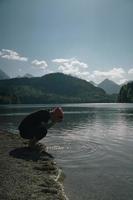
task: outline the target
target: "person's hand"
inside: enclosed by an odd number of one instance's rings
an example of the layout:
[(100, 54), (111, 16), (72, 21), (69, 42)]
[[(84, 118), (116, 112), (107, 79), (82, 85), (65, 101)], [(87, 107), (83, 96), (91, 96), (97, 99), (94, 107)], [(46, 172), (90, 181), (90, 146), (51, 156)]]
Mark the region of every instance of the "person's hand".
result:
[(58, 123), (63, 121), (63, 118), (58, 116), (54, 116), (52, 119), (53, 123)]

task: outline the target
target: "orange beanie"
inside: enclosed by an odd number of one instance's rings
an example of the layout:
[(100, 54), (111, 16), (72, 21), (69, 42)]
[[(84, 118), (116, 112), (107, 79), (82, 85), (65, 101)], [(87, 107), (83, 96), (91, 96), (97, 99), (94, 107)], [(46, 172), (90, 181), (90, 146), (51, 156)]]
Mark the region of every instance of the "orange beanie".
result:
[(62, 118), (63, 118), (64, 114), (62, 108), (58, 107), (57, 107), (53, 109), (53, 112), (57, 117)]

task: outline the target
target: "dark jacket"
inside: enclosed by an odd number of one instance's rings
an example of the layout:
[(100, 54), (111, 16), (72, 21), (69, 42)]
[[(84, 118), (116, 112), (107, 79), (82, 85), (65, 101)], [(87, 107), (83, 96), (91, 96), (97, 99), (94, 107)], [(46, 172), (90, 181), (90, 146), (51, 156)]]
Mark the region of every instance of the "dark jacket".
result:
[(27, 138), (28, 139), (33, 138), (33, 136), (37, 137), (41, 139), (40, 137), (44, 137), (46, 135), (47, 131), (46, 127), (45, 126), (44, 124), (43, 126), (43, 121), (45, 125), (46, 122), (47, 124), (50, 119), (50, 111), (46, 110), (41, 110), (30, 114), (23, 119), (18, 128), (20, 132), (20, 134), (23, 138)]

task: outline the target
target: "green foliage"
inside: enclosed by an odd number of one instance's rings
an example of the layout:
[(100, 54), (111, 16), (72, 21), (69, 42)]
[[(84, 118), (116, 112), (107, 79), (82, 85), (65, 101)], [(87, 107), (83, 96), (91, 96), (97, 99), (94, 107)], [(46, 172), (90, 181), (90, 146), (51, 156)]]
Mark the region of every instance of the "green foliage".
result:
[(119, 93), (118, 98), (118, 102), (125, 103), (133, 103), (133, 82), (130, 82), (125, 85), (123, 85)]

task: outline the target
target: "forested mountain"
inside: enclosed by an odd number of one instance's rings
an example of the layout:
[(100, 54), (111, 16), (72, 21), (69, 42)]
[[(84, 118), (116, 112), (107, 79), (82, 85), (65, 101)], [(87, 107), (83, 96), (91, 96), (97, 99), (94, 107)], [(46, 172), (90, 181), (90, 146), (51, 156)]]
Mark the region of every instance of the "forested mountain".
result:
[(118, 97), (118, 102), (123, 103), (133, 103), (133, 81), (129, 82), (127, 84), (123, 85), (121, 89), (120, 90)]
[(5, 73), (5, 72), (0, 69), (0, 80), (7, 79), (11, 78)]
[(107, 95), (103, 89), (94, 86), (88, 82), (84, 80), (60, 73), (52, 73), (46, 75), (42, 77), (24, 78), (17, 78), (6, 80), (0, 80), (0, 103), (57, 103), (88, 102), (114, 102), (115, 100), (114, 96)]
[(120, 85), (119, 85), (112, 81), (108, 79), (106, 79), (103, 81), (99, 84), (98, 83), (98, 87), (102, 88), (103, 89), (104, 89), (107, 94), (118, 94), (120, 90)]

